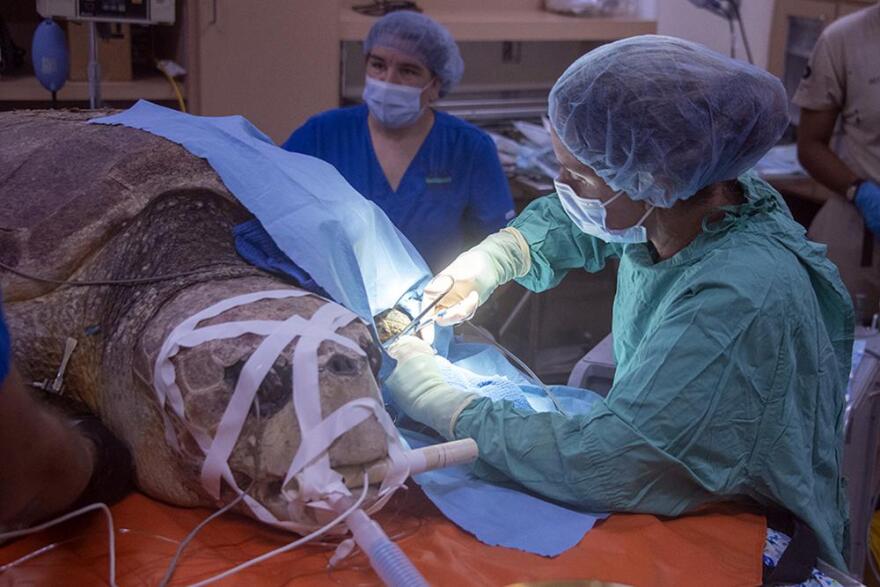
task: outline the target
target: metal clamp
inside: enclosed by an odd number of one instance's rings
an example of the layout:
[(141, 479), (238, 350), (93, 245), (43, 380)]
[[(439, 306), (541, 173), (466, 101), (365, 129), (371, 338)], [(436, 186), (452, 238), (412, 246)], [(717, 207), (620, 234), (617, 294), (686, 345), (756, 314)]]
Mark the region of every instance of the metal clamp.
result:
[(428, 305), (402, 330), (387, 340), (383, 345), (384, 349), (388, 349), (400, 338), (419, 328), (426, 327), (434, 322), (434, 316), (426, 320), (424, 319), (455, 286), (455, 279), (447, 275), (442, 275), (437, 277), (448, 278), (451, 282), (449, 287), (444, 290), (440, 296), (439, 296)]
[(52, 393), (61, 394), (63, 386), (63, 377), (70, 359), (78, 343), (76, 339), (68, 337), (65, 342), (65, 346), (61, 363), (54, 378), (51, 382), (47, 379), (37, 382), (36, 381), (31, 383), (32, 386)]

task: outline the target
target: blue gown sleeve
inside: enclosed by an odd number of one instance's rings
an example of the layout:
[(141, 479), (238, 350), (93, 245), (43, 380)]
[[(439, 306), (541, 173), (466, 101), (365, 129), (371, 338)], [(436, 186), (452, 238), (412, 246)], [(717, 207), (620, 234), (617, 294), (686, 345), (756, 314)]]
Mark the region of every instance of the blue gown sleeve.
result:
[(571, 269), (585, 269), (591, 272), (597, 272), (604, 268), (607, 257), (621, 255), (622, 245), (610, 244), (583, 232), (573, 223), (565, 212), (557, 196), (554, 194), (536, 199), (516, 218), (509, 224), (521, 232), (528, 243), (531, 255), (531, 268), (528, 274), (515, 280), (532, 291), (539, 292), (555, 287)]
[(487, 135), (481, 135), (473, 150), (470, 180), (470, 193), (464, 217), (465, 225), (468, 236), (472, 241), (477, 242), (504, 227), (514, 217), (515, 211), (508, 181), (501, 165), (494, 142)]
[(500, 472), (539, 494), (592, 511), (630, 511), (676, 516), (713, 499), (750, 494), (743, 480), (760, 478), (761, 460), (771, 448), (765, 442), (793, 445), (778, 447), (784, 450), (803, 442), (803, 427), (811, 425), (791, 413), (792, 402), (781, 401), (793, 349), (778, 318), (732, 287), (718, 283), (677, 299), (654, 330), (645, 334), (647, 340), (625, 371), (619, 370), (607, 399), (596, 404), (590, 414), (569, 417), (558, 413), (524, 413), (508, 402), (476, 401), (462, 412), (455, 426), (455, 438), (475, 438), (483, 465), (490, 474)]
[(294, 131), (287, 140), (283, 143), (282, 148), (288, 151), (314, 156), (317, 156), (318, 146), (318, 125), (313, 117), (303, 125)]

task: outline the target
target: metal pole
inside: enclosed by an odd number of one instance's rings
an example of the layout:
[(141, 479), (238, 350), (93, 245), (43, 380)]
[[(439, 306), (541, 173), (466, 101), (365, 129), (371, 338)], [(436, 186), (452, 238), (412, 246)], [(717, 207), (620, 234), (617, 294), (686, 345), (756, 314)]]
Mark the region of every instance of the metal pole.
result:
[(100, 82), (101, 73), (98, 58), (97, 31), (95, 21), (89, 21), (89, 59), (88, 70), (89, 96), (90, 108), (95, 109), (101, 107)]

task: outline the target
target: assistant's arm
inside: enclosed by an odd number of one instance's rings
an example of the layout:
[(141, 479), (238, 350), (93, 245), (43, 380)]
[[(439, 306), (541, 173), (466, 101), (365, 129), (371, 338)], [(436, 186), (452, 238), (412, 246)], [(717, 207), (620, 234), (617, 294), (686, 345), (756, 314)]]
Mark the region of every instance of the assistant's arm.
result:
[(742, 485), (762, 425), (764, 404), (769, 399), (784, 335), (774, 317), (759, 311), (757, 305), (743, 298), (732, 288), (711, 285), (677, 300), (657, 327), (646, 334), (646, 341), (627, 364), (619, 367), (611, 393), (587, 415), (570, 417), (557, 413), (527, 413), (508, 403), (475, 398), (459, 414), (453, 428), (455, 438), (471, 437), (477, 441), (481, 460), (510, 478), (547, 497), (595, 511), (629, 511), (676, 515), (711, 500), (741, 495), (748, 490)]
[(527, 274), (515, 280), (532, 291), (540, 292), (555, 287), (571, 269), (584, 269), (591, 272), (597, 272), (604, 268), (607, 258), (620, 255), (622, 251), (621, 245), (610, 244), (583, 232), (573, 223), (564, 210), (557, 196), (553, 194), (534, 200), (509, 226), (518, 230), (527, 242), (530, 255), (530, 268)]
[(803, 108), (801, 112), (800, 124), (798, 128), (798, 139), (797, 148), (799, 161), (813, 178), (839, 195), (843, 196), (849, 186), (860, 179), (840, 157), (832, 150), (830, 145), (833, 132), (837, 119), (840, 113), (839, 109), (821, 110), (815, 110)]
[(829, 37), (830, 31), (826, 31), (816, 43), (805, 74), (793, 98), (793, 102), (801, 107), (801, 116), (798, 128), (798, 158), (806, 170), (818, 181), (836, 193), (844, 195), (847, 188), (859, 178), (837, 155), (831, 148), (831, 142), (836, 122), (843, 110), (846, 99), (846, 72), (838, 40)]

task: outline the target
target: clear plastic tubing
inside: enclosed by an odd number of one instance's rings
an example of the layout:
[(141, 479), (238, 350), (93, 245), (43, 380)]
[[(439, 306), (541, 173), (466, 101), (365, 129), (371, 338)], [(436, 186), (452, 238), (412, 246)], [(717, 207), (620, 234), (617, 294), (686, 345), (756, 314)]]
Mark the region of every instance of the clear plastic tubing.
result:
[(353, 511), (346, 519), (346, 523), (351, 531), (355, 541), (368, 557), (372, 567), (384, 584), (390, 587), (429, 587), (427, 582), (399, 547), (391, 541), (378, 524), (371, 520), (361, 509)]

